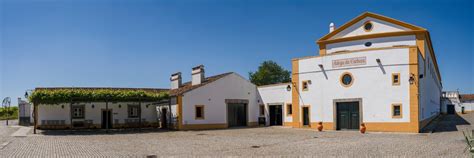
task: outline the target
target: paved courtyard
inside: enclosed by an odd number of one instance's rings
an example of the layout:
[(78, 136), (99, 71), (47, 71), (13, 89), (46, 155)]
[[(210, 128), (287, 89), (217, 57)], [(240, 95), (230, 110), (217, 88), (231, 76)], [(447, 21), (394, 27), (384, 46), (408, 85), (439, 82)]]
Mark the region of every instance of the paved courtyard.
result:
[(20, 127), (5, 127), (4, 123), (0, 127), (0, 157), (144, 157), (151, 154), (159, 156), (174, 156), (178, 157), (187, 156), (281, 156), (350, 157), (469, 157), (469, 153), (462, 151), (466, 148), (461, 129), (474, 129), (468, 122), (474, 122), (474, 114), (467, 114), (460, 117), (453, 115), (444, 117), (440, 124), (434, 133), (411, 134), (393, 133), (373, 133), (363, 134), (353, 131), (335, 131), (319, 132), (307, 129), (296, 129), (276, 127), (249, 128), (218, 130), (196, 131), (153, 131), (145, 130), (141, 132), (135, 131), (123, 131), (106, 134), (102, 131), (83, 131), (71, 133), (67, 131), (51, 131), (36, 135), (30, 134), (25, 137), (15, 137), (9, 136)]

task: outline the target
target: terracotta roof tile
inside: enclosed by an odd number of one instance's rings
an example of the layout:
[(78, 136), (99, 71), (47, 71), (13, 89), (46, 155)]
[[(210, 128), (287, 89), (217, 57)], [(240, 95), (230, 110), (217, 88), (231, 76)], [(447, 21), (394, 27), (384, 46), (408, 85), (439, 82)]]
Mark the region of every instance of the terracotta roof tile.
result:
[(474, 94), (461, 94), (460, 97), (461, 102), (466, 101), (470, 101), (474, 100)]
[(201, 84), (192, 86), (191, 82), (187, 82), (182, 84), (180, 88), (176, 89), (174, 89), (170, 90), (170, 96), (176, 96), (192, 90), (203, 86), (205, 85), (213, 82), (228, 75), (233, 73), (234, 72), (230, 72), (221, 74), (213, 76), (212, 76), (205, 78), (205, 79)]

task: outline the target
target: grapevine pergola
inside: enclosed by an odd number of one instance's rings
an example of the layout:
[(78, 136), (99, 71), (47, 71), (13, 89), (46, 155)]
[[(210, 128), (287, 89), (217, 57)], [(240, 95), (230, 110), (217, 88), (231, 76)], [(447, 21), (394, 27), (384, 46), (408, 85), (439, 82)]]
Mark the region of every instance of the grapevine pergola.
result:
[[(54, 104), (69, 103), (71, 106), (73, 103), (86, 102), (106, 102), (106, 110), (108, 110), (108, 102), (138, 102), (140, 106), (142, 102), (162, 102), (168, 100), (169, 103), (169, 95), (168, 91), (159, 91), (139, 89), (131, 89), (123, 88), (125, 89), (115, 88), (45, 88), (43, 89), (37, 89), (32, 92), (31, 95), (27, 96), (29, 100), (34, 106), (34, 133), (36, 133), (38, 112), (37, 111), (37, 105), (45, 106)], [(106, 130), (107, 132), (109, 127), (106, 121)], [(139, 122), (141, 127), (141, 111), (140, 116)]]

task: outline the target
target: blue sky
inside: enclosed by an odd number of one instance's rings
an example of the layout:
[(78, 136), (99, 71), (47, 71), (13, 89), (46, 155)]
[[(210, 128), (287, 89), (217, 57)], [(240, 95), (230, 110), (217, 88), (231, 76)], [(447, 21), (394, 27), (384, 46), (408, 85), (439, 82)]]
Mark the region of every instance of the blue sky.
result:
[(317, 55), (318, 49), (315, 41), (327, 33), (329, 23), (333, 22), (339, 26), (366, 11), (377, 13), (394, 18), (426, 28), (430, 31), (441, 72), (444, 90), (459, 90), (464, 93), (474, 93), (474, 65), (473, 16), (474, 4), (470, 1), (382, 1), (377, 0), (361, 1), (250, 1), (246, 0), (208, 1), (153, 1), (142, 0), (116, 1), (94, 0), (0, 0), (0, 98), (8, 96), (15, 98), (24, 95), (25, 90), (37, 87), (61, 86), (126, 87), (145, 87), (168, 88), (170, 73), (181, 71), (185, 81), (189, 80), (192, 66), (204, 64), (206, 68), (206, 75), (210, 75), (232, 71), (247, 77), (249, 71), (254, 71), (263, 60), (273, 60), (290, 70), (292, 58)]

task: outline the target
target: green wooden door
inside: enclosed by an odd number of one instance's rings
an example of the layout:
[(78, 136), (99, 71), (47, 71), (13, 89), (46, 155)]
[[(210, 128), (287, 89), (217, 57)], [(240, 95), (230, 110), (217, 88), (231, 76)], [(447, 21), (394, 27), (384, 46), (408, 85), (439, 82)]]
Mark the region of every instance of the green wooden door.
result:
[(303, 125), (308, 126), (310, 124), (309, 113), (309, 108), (307, 107), (303, 107)]
[(336, 112), (337, 130), (346, 129), (359, 129), (359, 107), (358, 102), (339, 102), (341, 103), (336, 103)]

